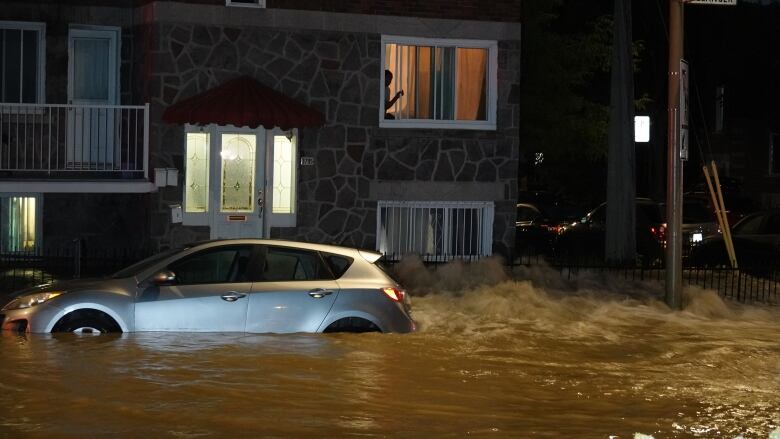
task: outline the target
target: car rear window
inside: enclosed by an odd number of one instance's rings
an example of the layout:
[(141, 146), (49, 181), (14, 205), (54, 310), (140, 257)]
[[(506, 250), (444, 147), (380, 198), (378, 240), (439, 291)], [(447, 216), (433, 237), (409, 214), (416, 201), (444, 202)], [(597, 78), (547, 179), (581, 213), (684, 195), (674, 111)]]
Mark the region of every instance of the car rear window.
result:
[(346, 272), (353, 262), (353, 259), (345, 256), (335, 255), (334, 254), (322, 253), (322, 256), (328, 266), (336, 279), (340, 278)]
[(299, 281), (322, 280), (329, 280), (333, 278), (331, 274), (323, 264), (321, 259), (317, 252), (286, 247), (275, 247), (269, 246), (265, 256), (261, 274), (261, 279), (265, 281)]

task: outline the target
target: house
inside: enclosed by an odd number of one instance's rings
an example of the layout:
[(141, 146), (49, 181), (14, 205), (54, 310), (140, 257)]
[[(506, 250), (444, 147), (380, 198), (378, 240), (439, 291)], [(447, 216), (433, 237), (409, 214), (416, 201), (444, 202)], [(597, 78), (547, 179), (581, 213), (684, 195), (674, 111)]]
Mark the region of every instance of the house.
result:
[(189, 1), (21, 0), (5, 2), (0, 11), (0, 174), (2, 252), (54, 247), (81, 237), (89, 248), (142, 247), (157, 250), (211, 238), (266, 237), (333, 243), (380, 250), (393, 256), (414, 252), (432, 257), (470, 257), (509, 252), (513, 241), (519, 146), (520, 2), (516, 0), (442, 2), (205, 0)]

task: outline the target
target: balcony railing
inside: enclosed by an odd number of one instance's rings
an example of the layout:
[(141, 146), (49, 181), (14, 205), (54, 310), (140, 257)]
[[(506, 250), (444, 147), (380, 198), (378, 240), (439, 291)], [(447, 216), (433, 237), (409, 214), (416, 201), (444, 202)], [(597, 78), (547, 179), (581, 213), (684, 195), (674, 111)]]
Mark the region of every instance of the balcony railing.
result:
[(123, 179), (148, 179), (149, 106), (85, 105), (41, 104), (18, 104), (0, 103), (0, 178), (61, 178), (84, 179), (100, 178)]

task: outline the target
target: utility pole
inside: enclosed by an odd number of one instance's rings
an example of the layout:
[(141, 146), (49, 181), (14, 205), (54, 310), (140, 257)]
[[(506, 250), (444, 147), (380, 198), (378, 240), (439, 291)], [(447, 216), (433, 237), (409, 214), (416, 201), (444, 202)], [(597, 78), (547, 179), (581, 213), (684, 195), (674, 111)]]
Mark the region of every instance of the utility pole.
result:
[(669, 307), (676, 310), (681, 309), (682, 303), (682, 204), (683, 163), (681, 155), (681, 145), (679, 137), (680, 70), (683, 52), (683, 5), (682, 0), (669, 0), (669, 48), (668, 81), (668, 138), (667, 198), (666, 209), (667, 224), (666, 237), (666, 302)]
[[(687, 151), (682, 151), (683, 140), (680, 134), (687, 133), (687, 125), (683, 131), (683, 124), (687, 124), (687, 114), (681, 114), (681, 71), (683, 71), (684, 3), (707, 5), (736, 5), (738, 0), (669, 0), (669, 54), (668, 77), (668, 138), (667, 199), (666, 214), (667, 218), (666, 243), (666, 303), (671, 309), (679, 310), (682, 306), (682, 229), (683, 191), (683, 159), (687, 160)], [(683, 111), (687, 111), (687, 105)]]

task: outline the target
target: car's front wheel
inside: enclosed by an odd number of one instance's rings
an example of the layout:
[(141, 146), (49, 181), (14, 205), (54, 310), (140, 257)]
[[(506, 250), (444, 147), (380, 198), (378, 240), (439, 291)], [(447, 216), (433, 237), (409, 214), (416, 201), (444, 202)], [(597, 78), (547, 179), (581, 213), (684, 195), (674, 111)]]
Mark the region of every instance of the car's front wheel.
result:
[(80, 334), (86, 334), (97, 335), (105, 333), (122, 332), (118, 324), (109, 316), (101, 311), (93, 310), (79, 310), (71, 313), (61, 318), (51, 331), (54, 332), (66, 332)]

